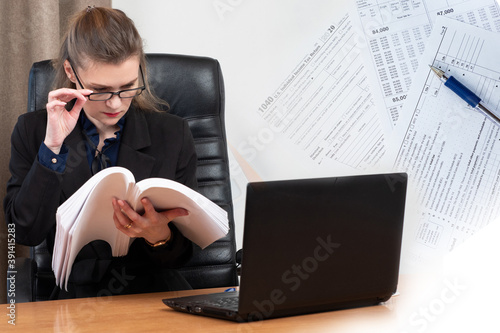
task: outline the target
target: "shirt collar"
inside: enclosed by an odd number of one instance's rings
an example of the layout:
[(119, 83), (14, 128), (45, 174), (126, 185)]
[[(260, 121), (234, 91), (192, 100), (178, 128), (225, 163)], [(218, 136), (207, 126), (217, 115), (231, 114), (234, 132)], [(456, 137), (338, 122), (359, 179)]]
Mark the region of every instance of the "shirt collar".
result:
[[(82, 126), (83, 130), (84, 130), (88, 137), (95, 141), (99, 139), (97, 129), (95, 125), (90, 121), (83, 110), (80, 114), (80, 122)], [(124, 125), (125, 123), (125, 118), (127, 117), (123, 116), (117, 123), (118, 127), (119, 125), (119, 130), (115, 132), (116, 138), (109, 138), (105, 140), (105, 144), (109, 139), (111, 141), (118, 140), (122, 134)]]

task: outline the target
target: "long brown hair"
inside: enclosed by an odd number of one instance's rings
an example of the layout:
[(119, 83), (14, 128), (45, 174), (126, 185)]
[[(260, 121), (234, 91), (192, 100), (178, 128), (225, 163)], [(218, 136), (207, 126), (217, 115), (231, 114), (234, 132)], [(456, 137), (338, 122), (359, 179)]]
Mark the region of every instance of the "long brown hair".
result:
[(70, 21), (68, 30), (63, 38), (58, 59), (52, 61), (56, 72), (54, 83), (54, 89), (65, 87), (75, 88), (75, 84), (68, 79), (63, 66), (65, 60), (70, 60), (72, 66), (85, 69), (92, 62), (98, 63), (119, 64), (132, 56), (138, 56), (144, 74), (146, 89), (141, 95), (135, 97), (132, 103), (140, 109), (158, 111), (163, 107), (168, 107), (167, 103), (154, 95), (149, 88), (147, 76), (147, 66), (143, 46), (143, 42), (132, 20), (121, 10), (101, 7), (90, 7), (76, 14)]

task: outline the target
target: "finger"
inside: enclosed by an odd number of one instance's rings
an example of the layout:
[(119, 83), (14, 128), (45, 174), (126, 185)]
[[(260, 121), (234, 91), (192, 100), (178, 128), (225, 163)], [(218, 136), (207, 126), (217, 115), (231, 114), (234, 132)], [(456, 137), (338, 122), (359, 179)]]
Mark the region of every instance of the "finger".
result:
[(91, 95), (89, 94), (93, 93), (93, 90), (87, 89), (78, 89), (77, 91), (83, 95), (86, 96)]
[(120, 206), (115, 198), (112, 199), (113, 211), (114, 209), (113, 219), (115, 223), (115, 226), (119, 229), (129, 229), (128, 225), (132, 222), (128, 217), (129, 216), (125, 215)]
[(113, 221), (117, 229), (125, 233), (126, 235), (131, 236), (130, 231), (131, 227), (131, 225), (129, 229), (128, 224), (123, 224), (123, 219), (122, 221), (118, 215), (119, 214), (113, 213)]
[(81, 89), (76, 91), (78, 92), (78, 93), (76, 97), (81, 101), (84, 102), (88, 101), (87, 96), (93, 93), (93, 91), (88, 89)]
[(63, 101), (59, 100), (54, 100), (46, 104), (46, 109), (49, 111), (54, 111), (58, 108), (64, 108), (67, 103)]
[(148, 198), (143, 198), (142, 197), (141, 202), (143, 206), (145, 211), (145, 215), (150, 215), (156, 213), (156, 210), (151, 202)]
[(136, 228), (135, 224), (122, 214), (120, 218), (118, 214), (114, 213), (113, 216), (113, 221), (115, 225), (116, 228), (124, 234), (130, 237), (137, 237), (138, 232), (142, 229)]
[(188, 216), (189, 215), (189, 211), (183, 208), (174, 208), (176, 209), (172, 209), (164, 211), (159, 214), (161, 214), (167, 218), (169, 222), (173, 220), (178, 217), (184, 216)]
[(55, 91), (50, 91), (48, 95), (48, 101), (50, 102), (58, 100), (68, 100), (68, 102), (71, 98), (68, 97), (72, 95), (72, 91), (71, 89), (63, 88), (64, 89), (53, 90)]
[(86, 101), (86, 96), (87, 96), (92, 93), (92, 90), (84, 89), (79, 90), (67, 88), (62, 88), (49, 92), (48, 99), (49, 103), (55, 100), (60, 100), (64, 102), (68, 102), (75, 98), (79, 100)]
[[(124, 226), (119, 223), (115, 218), (115, 213), (113, 216), (113, 220), (115, 224), (115, 227), (124, 234), (130, 237), (135, 237), (137, 236), (137, 232), (133, 227), (134, 224), (132, 223), (129, 224)], [(129, 225), (130, 227), (127, 226)]]
[(69, 112), (74, 115), (79, 116), (81, 109), (82, 111), (83, 106), (87, 101), (86, 97), (85, 100), (77, 99), (71, 110)]
[(134, 224), (138, 224), (140, 227), (140, 220), (141, 216), (131, 208), (129, 204), (123, 200), (117, 199), (117, 203), (120, 209)]

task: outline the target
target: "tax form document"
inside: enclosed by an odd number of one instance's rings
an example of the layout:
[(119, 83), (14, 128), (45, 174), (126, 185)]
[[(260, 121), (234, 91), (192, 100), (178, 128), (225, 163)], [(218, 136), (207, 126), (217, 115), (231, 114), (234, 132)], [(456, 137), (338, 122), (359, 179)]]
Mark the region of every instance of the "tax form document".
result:
[(408, 96), (413, 76), (420, 64), (419, 58), (423, 53), (428, 39), (438, 17), (448, 17), (493, 31), (500, 31), (500, 19), (499, 6), (495, 0), (427, 0), (405, 1), (369, 0), (357, 0), (356, 5), (362, 32), (366, 39), (366, 46), (363, 53), (367, 60), (367, 69), (375, 100), (381, 114), (381, 121), (386, 130), (391, 131), (398, 121), (401, 109)]
[(305, 53), (302, 58), (276, 88), (264, 97), (258, 109), (259, 115), (272, 126), (275, 131), (285, 138), (284, 146), (289, 150), (295, 150), (302, 160), (308, 160), (312, 168), (321, 168), (331, 174), (332, 168), (338, 173), (369, 169), (378, 164), (385, 152), (384, 134), (368, 83), (364, 64), (360, 56), (359, 37), (353, 29), (351, 17), (347, 14), (326, 28)]
[(481, 113), (471, 107), (443, 83), (427, 65), (432, 65), (444, 71), (447, 76), (453, 76), (481, 98), (491, 111), (498, 113), (500, 108), (500, 35), (451, 19), (441, 18), (436, 21), (435, 28), (429, 40), (426, 51), (421, 60), (422, 65), (416, 75), (401, 114), (401, 118), (395, 130), (398, 146), (390, 149), (395, 153), (395, 169), (408, 171), (411, 187), (417, 194), (419, 213), (417, 220), (412, 225), (414, 238), (421, 246), (422, 253), (435, 250), (450, 251), (499, 216), (500, 204), (500, 127)]

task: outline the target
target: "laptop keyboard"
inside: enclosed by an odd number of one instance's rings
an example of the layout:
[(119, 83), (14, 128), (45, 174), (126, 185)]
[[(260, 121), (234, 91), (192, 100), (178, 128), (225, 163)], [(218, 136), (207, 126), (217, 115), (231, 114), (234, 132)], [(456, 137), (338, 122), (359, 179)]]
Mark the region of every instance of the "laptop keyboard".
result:
[(236, 295), (226, 295), (218, 297), (214, 297), (210, 299), (208, 299), (197, 301), (198, 305), (217, 307), (225, 309), (228, 309), (236, 311), (238, 310), (238, 306), (239, 300), (237, 293), (234, 294)]

